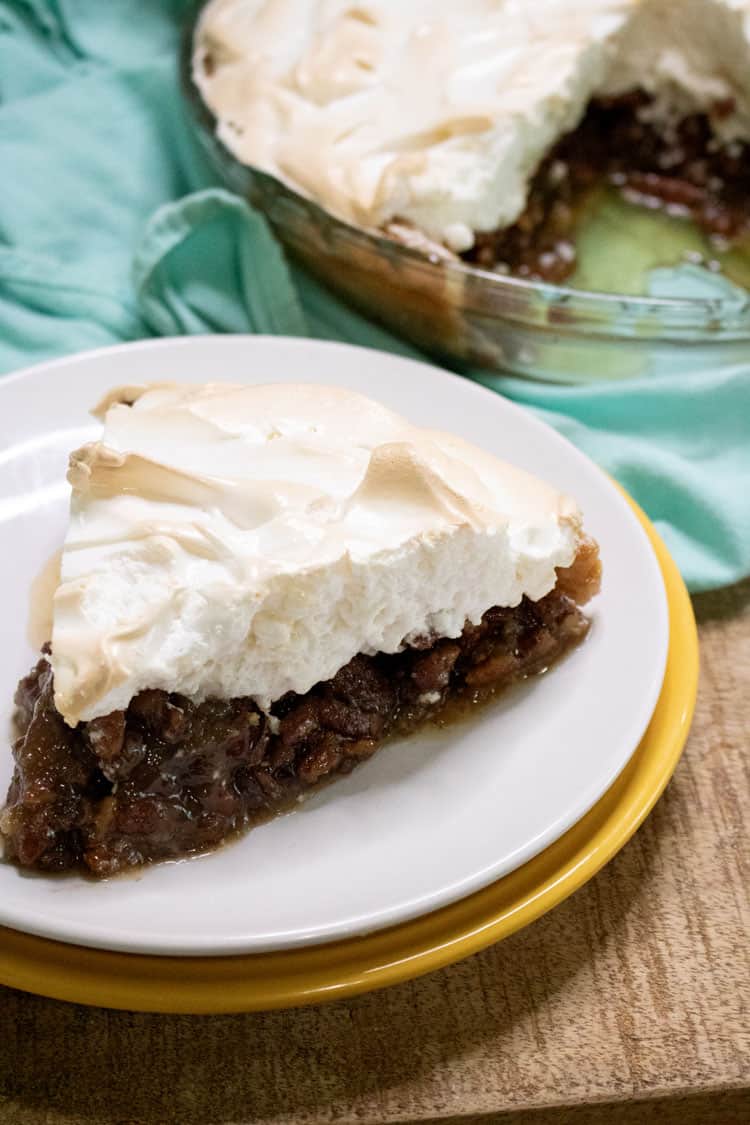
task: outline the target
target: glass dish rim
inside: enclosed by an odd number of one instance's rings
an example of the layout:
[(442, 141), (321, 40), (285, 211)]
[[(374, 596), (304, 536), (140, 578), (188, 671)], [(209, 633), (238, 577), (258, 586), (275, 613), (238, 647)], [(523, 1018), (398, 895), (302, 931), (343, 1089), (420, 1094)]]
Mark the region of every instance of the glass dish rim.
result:
[(201, 129), (202, 140), (210, 143), (215, 156), (244, 177), (265, 185), (306, 211), (320, 227), (327, 224), (352, 242), (367, 243), (375, 253), (407, 262), (410, 269), (455, 280), (464, 295), (480, 286), (505, 302), (494, 319), (515, 319), (531, 326), (540, 323), (529, 311), (540, 303), (550, 308), (565, 308), (570, 318), (567, 329), (626, 339), (681, 341), (692, 344), (750, 340), (750, 291), (742, 302), (715, 297), (653, 297), (588, 290), (519, 278), (476, 267), (455, 258), (433, 259), (427, 254), (387, 236), (376, 229), (357, 226), (341, 218), (275, 175), (239, 160), (217, 135), (217, 119), (203, 98), (192, 76), (193, 43), (197, 25), (208, 0), (193, 0), (187, 10), (180, 41), (179, 72), (181, 91), (194, 125)]

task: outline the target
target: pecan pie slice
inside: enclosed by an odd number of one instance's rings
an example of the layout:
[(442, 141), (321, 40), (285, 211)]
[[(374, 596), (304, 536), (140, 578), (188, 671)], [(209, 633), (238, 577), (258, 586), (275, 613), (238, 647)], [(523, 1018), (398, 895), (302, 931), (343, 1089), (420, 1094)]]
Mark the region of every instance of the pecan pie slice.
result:
[(81, 865), (100, 877), (141, 863), (204, 852), (327, 779), (350, 771), (393, 735), (404, 735), (545, 669), (586, 635), (588, 622), (581, 609), (599, 588), (600, 560), (573, 500), (452, 435), (418, 428), (368, 398), (341, 389), (307, 385), (162, 385), (114, 391), (101, 406), (103, 437), (70, 457), (71, 513), (55, 600), (51, 643), (18, 689), (15, 771), (0, 822), (7, 856), (22, 866), (54, 871)]

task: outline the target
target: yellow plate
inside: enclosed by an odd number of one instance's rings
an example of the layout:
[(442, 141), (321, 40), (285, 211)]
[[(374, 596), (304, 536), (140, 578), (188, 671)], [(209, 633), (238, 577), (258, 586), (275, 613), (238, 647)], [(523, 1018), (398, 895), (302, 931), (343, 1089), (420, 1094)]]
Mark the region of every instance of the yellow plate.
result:
[(160, 957), (107, 952), (47, 940), (6, 929), (0, 930), (0, 983), (60, 999), (113, 1008), (159, 1012), (214, 1013), (260, 1010), (316, 1003), (390, 985), (426, 973), (470, 955), (529, 924), (582, 886), (626, 843), (651, 810), (672, 775), (687, 737), (697, 693), (698, 649), (695, 623), (689, 596), (673, 560), (643, 512), (630, 501), (656, 552), (664, 580), (669, 606), (670, 638), (663, 688), (645, 736), (619, 778), (583, 819), (537, 857), (487, 888), (441, 910), (372, 935), (291, 951), (231, 957)]

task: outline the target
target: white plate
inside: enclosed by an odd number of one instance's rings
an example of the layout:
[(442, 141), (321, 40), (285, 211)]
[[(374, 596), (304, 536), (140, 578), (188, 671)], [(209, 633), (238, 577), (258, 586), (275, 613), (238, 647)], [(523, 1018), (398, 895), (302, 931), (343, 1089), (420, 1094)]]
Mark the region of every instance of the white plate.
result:
[(63, 941), (132, 952), (213, 955), (287, 948), (357, 934), (394, 924), (463, 897), (517, 867), (555, 840), (594, 804), (626, 764), (646, 728), (662, 684), (668, 639), (667, 607), (661, 576), (647, 539), (616, 487), (589, 460), (548, 427), (496, 394), (435, 368), (370, 350), (297, 339), (224, 336), (184, 338), (125, 345), (45, 364), (0, 380), (0, 617), (3, 643), (0, 653), (0, 787), (4, 793), (11, 775), (10, 722), (15, 684), (36, 660), (28, 627), (32, 582), (62, 542), (68, 496), (64, 476), (68, 452), (98, 432), (87, 411), (111, 385), (153, 380), (316, 381), (347, 386), (378, 398), (422, 425), (449, 429), (552, 482), (579, 499), (589, 530), (600, 542), (604, 567), (603, 592), (593, 606), (593, 627), (587, 642), (547, 675), (522, 687), (458, 727), (425, 733), (383, 748), (375, 757), (289, 814), (274, 820), (213, 855), (150, 868), (136, 876), (98, 883), (78, 877), (28, 876), (0, 862), (0, 924)]

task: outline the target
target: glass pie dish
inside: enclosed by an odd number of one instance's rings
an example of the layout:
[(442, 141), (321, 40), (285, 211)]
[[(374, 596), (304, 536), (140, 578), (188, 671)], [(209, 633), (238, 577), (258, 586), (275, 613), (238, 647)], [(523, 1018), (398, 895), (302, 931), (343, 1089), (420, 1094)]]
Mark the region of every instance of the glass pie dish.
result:
[(431, 255), (377, 231), (356, 227), (341, 220), (272, 175), (241, 163), (216, 136), (216, 120), (191, 79), (193, 35), (201, 5), (197, 4), (184, 29), (180, 64), (182, 87), (195, 133), (222, 182), (264, 213), (289, 256), (348, 304), (435, 357), (456, 366), (473, 366), (559, 383), (590, 383), (673, 371), (677, 374), (708, 368), (716, 369), (746, 359), (750, 353), (750, 297), (647, 297), (590, 291), (509, 276), (469, 265), (456, 258)]

